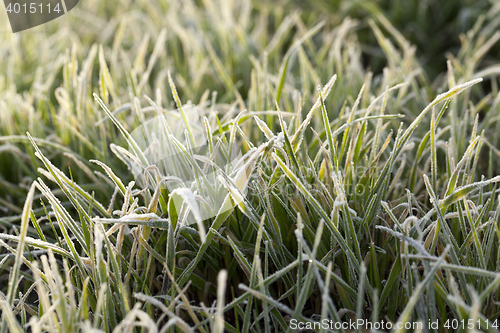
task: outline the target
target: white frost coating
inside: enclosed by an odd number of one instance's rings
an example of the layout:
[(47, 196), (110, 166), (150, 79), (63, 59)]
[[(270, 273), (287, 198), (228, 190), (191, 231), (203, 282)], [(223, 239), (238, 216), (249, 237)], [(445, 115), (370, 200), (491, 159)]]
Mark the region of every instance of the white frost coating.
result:
[(140, 221), (151, 222), (160, 222), (165, 220), (161, 218), (157, 215), (153, 213), (150, 213), (142, 214), (133, 213), (119, 218), (118, 221), (121, 222), (130, 222), (140, 220)]
[(437, 96), (431, 104), (432, 105), (434, 105), (442, 101), (462, 92), (472, 86), (484, 80), (482, 78), (478, 78), (455, 86), (451, 89), (448, 91)]

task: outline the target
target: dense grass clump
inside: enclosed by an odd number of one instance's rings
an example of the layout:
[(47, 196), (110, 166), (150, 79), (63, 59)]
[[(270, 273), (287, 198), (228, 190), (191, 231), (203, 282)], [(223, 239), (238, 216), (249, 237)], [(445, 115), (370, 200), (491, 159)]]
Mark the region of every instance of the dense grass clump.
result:
[[(0, 300), (2, 331), (63, 332), (81, 331), (216, 332), (290, 332), (294, 321), (315, 325), (325, 319), (335, 322), (363, 319), (373, 322), (408, 323), (439, 321), (438, 332), (453, 331), (446, 320), (469, 320), (489, 331), (498, 331), (493, 322), (500, 316), (500, 204), (498, 199), (500, 130), (498, 82), (500, 63), (493, 61), (499, 34), (498, 6), (482, 3), (482, 12), (460, 38), (461, 46), (439, 56), (419, 50), (391, 23), (395, 18), (377, 2), (360, 2), (354, 7), (339, 6), (355, 16), (327, 15), (323, 5), (314, 1), (302, 12), (286, 12), (293, 2), (279, 6), (259, 1), (120, 1), (116, 3), (85, 0), (67, 16), (36, 29), (36, 33), (0, 34)], [(426, 55), (440, 64), (422, 66)], [(414, 22), (423, 23), (418, 10)]]

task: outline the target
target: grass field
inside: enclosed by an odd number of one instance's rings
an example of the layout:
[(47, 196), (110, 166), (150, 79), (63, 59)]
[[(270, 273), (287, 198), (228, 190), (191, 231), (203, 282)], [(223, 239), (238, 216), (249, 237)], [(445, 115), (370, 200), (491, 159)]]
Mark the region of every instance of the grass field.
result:
[(240, 1), (232, 0), (106, 1), (86, 0), (62, 18), (26, 32), (11, 34), (4, 8), (0, 6), (0, 286), (1, 332), (291, 332), (311, 326), (311, 331), (353, 331), (333, 324), (365, 319), (360, 331), (370, 331), (370, 323), (390, 323), (394, 331), (454, 332), (478, 330), (496, 332), (500, 327), (500, 207), (498, 183), (500, 179), (499, 6), (495, 1), (331, 1)]

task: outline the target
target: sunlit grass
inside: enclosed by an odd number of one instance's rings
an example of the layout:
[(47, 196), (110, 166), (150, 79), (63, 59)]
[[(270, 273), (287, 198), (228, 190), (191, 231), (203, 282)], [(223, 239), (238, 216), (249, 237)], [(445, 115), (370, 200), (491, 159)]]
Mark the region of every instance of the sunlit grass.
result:
[[(310, 15), (285, 14), (280, 7), (245, 1), (223, 2), (208, 0), (197, 6), (190, 2), (125, 2), (116, 8), (101, 1), (86, 1), (74, 10), (71, 20), (54, 22), (41, 34), (0, 35), (0, 123), (0, 269), (3, 282), (0, 297), (3, 331), (62, 332), (98, 330), (169, 332), (272, 332), (289, 330), (290, 319), (313, 323), (325, 319), (340, 321), (359, 319), (409, 322), (459, 319), (489, 322), (499, 317), (500, 253), (500, 209), (497, 196), (499, 150), (498, 79), (500, 64), (482, 61), (499, 38), (495, 6), (463, 37), (461, 50), (442, 58), (448, 69), (436, 78), (429, 77), (417, 59), (414, 47), (379, 13), (360, 22), (347, 17), (332, 27), (333, 19), (310, 21)], [(363, 65), (363, 48), (358, 37), (360, 23), (369, 26), (387, 67), (375, 74)], [(144, 136), (153, 141), (145, 147), (137, 140), (148, 121), (157, 122), (162, 131)], [(206, 135), (206, 146), (195, 146), (197, 130)], [(200, 122), (191, 122), (189, 110), (197, 110)], [(173, 112), (179, 121), (164, 116)]]

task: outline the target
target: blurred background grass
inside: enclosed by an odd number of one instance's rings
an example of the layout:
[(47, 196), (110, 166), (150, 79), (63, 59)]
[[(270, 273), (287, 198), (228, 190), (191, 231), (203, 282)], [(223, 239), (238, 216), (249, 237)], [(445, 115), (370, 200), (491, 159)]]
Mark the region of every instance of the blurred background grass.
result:
[[(278, 0), (271, 3), (259, 0), (253, 0), (254, 6), (258, 11), (279, 13), (277, 18), (266, 23), (267, 32), (261, 37), (272, 36), (277, 31), (279, 18), (294, 12), (300, 13), (305, 22), (316, 22), (325, 18), (331, 27), (339, 25), (347, 16), (361, 21), (356, 29), (358, 39), (362, 43), (363, 61), (375, 74), (380, 73), (385, 63), (384, 56), (378, 45), (375, 37), (368, 24), (368, 19), (373, 18), (381, 12), (391, 23), (411, 44), (416, 46), (418, 60), (432, 80), (446, 69), (446, 53), (456, 54), (461, 46), (461, 36), (471, 29), (481, 16), (486, 16), (490, 20), (498, 21), (498, 3), (492, 0), (463, 0), (447, 1), (443, 0), (429, 1), (410, 0), (406, 1), (398, 0), (359, 0), (351, 1), (335, 0), (331, 1), (313, 0)], [(113, 31), (124, 13), (134, 13), (135, 19), (143, 21), (145, 25), (142, 29), (149, 30), (156, 26), (169, 26), (168, 21), (161, 20), (161, 15), (169, 6), (168, 1), (157, 4), (158, 11), (147, 1), (113, 0), (104, 2), (96, 0), (82, 0), (76, 9), (63, 18), (13, 36), (8, 25), (8, 19), (2, 3), (0, 13), (0, 33), (4, 45), (11, 39), (23, 44), (31, 45), (45, 41), (47, 37), (53, 35), (51, 40), (61, 52), (74, 42), (84, 46), (88, 49), (93, 42), (102, 43), (111, 42)], [(42, 54), (34, 51), (30, 53), (23, 52), (21, 56), (24, 67), (16, 68), (16, 72), (20, 73), (24, 76), (23, 85), (19, 85), (19, 89), (28, 88), (33, 74), (29, 69), (35, 64), (48, 61)], [(493, 61), (498, 57), (499, 47), (497, 46), (490, 53), (485, 63)], [(188, 2), (200, 7), (204, 7), (204, 1), (199, 0)], [(4, 64), (9, 54), (4, 46), (2, 53)], [(240, 91), (247, 91), (246, 87), (242, 86)], [(180, 18), (184, 17), (180, 7)], [(488, 11), (495, 6), (497, 10)], [(249, 85), (248, 77), (244, 82)], [(136, 30), (136, 37), (140, 37)]]
[[(461, 45), (460, 36), (470, 30), (480, 16), (488, 12), (489, 8), (496, 3), (495, 1), (481, 0), (458, 0), (454, 1), (438, 0), (411, 0), (407, 1), (395, 0), (382, 0), (366, 1), (362, 0), (348, 1), (337, 0), (329, 1), (314, 0), (302, 1), (281, 1), (288, 9), (301, 8), (305, 13), (327, 17), (338, 24), (346, 15), (363, 21), (359, 29), (358, 36), (365, 47), (365, 60), (375, 73), (379, 72), (383, 65), (383, 57), (376, 47), (376, 40), (365, 20), (381, 12), (401, 34), (412, 44), (416, 46), (418, 59), (428, 75), (433, 78), (446, 70), (446, 56), (448, 52), (454, 54), (459, 50)], [(491, 54), (493, 60), (498, 54), (498, 46)]]

